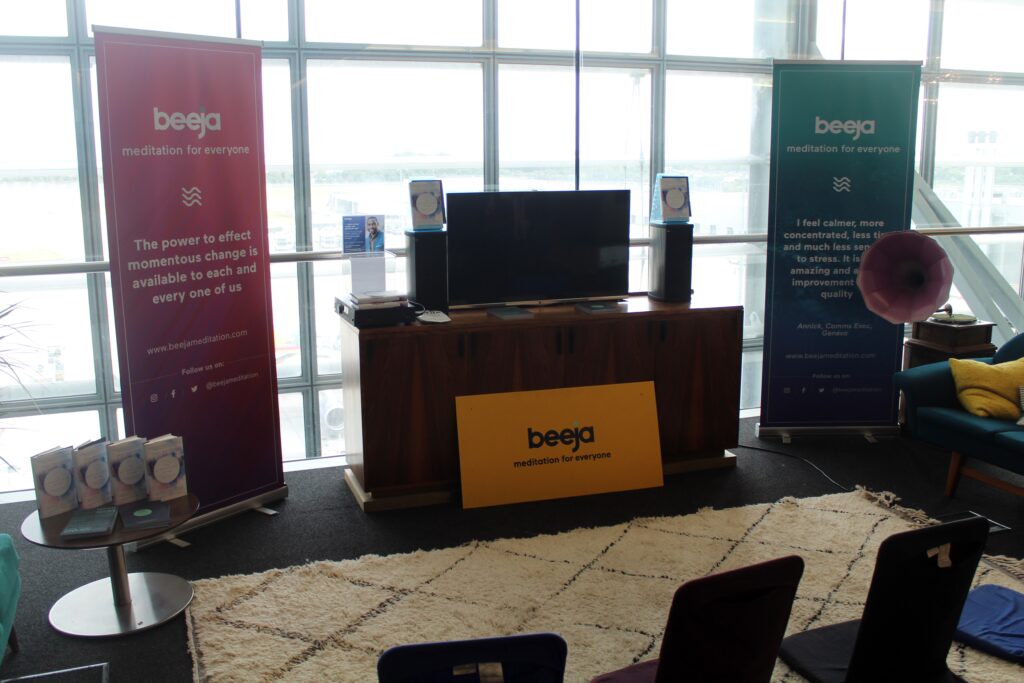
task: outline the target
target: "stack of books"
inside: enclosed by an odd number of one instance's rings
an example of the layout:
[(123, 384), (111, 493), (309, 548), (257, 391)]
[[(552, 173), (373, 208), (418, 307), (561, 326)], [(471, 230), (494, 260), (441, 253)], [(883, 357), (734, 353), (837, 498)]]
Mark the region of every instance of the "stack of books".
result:
[(335, 311), (355, 327), (374, 327), (409, 323), (415, 320), (415, 308), (409, 303), (406, 294), (395, 291), (382, 291), (378, 292), (352, 293), (335, 300)]

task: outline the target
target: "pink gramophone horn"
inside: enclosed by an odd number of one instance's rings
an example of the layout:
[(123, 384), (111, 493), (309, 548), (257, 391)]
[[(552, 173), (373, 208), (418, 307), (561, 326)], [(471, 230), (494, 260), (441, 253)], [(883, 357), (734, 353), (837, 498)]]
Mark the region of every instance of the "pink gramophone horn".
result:
[(911, 230), (884, 234), (863, 252), (857, 278), (857, 285), (869, 310), (890, 322), (898, 324), (925, 320), (948, 300), (953, 278), (953, 268), (946, 253), (934, 239)]

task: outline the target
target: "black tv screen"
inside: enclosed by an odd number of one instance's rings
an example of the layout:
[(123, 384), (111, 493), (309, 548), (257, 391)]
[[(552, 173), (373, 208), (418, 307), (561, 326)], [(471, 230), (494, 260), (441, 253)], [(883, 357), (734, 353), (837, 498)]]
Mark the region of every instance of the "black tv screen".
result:
[(553, 191), (449, 193), (447, 197), (447, 232), (449, 304), (453, 308), (511, 305), (534, 305), (560, 302), (622, 298), (628, 295), (629, 230), (630, 191), (626, 190), (596, 190), (592, 191)]

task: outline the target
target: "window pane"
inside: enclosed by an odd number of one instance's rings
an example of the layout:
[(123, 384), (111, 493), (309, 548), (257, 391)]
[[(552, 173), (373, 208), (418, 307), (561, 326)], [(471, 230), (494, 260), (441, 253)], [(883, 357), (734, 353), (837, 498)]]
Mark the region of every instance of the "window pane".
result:
[(740, 410), (754, 409), (760, 407), (763, 353), (762, 349), (742, 351), (741, 385), (740, 398)]
[(499, 69), (499, 115), (498, 122), (499, 144), (499, 182), (501, 190), (574, 190), (575, 120), (574, 67), (502, 65)]
[(103, 260), (109, 260), (109, 246), (107, 230), (104, 184), (102, 161), (102, 149), (101, 130), (98, 101), (99, 95), (97, 79), (97, 72), (95, 55), (89, 58), (90, 79), (92, 99), (92, 110), (94, 157), (96, 161), (96, 174), (98, 190), (97, 200), (102, 246)]
[(17, 378), (0, 372), (0, 404), (6, 401), (89, 394), (96, 392), (90, 319), (85, 275), (61, 275), (57, 276), (5, 277), (1, 283), (0, 301), (18, 304), (14, 311), (0, 322), (6, 329), (0, 332), (2, 355), (16, 367)]
[[(564, 50), (575, 50), (575, 0), (497, 0), (497, 34), (498, 46), (505, 48)], [(543, 17), (543, 21), (538, 21), (538, 17)]]
[[(871, 60), (907, 60), (922, 61), (926, 60), (930, 15), (930, 0), (902, 0), (896, 3), (889, 0), (835, 0), (819, 0), (817, 7), (817, 45), (824, 59), (840, 59), (843, 48), (843, 13), (845, 4), (846, 19), (845, 58)], [(947, 8), (946, 21), (950, 21)], [(885, 17), (885, 21), (879, 21), (879, 17)]]
[(3, 419), (3, 427), (0, 431), (0, 455), (3, 459), (0, 463), (0, 491), (30, 490), (34, 489), (30, 460), (31, 456), (54, 447), (74, 445), (105, 435), (101, 429), (98, 411), (79, 411)]
[(23, 0), (0, 0), (0, 34), (11, 36), (67, 36), (66, 0), (34, 0), (29, 7)]
[[(580, 30), (581, 50), (586, 51), (650, 53), (652, 36), (652, 0), (635, 0), (631, 2), (623, 2), (619, 0), (580, 0)], [(543, 13), (534, 16), (544, 16)]]
[(649, 215), (651, 90), (650, 72), (645, 69), (584, 69), (581, 77), (580, 108), (580, 189), (627, 189), (631, 191), (631, 235), (635, 237), (647, 236)]
[(298, 283), (297, 272), (298, 264), (290, 263), (271, 264), (271, 290), (276, 363), (278, 378), (298, 377), (302, 374)]
[(341, 389), (319, 391), (321, 442), (320, 452), (322, 456), (329, 456), (340, 455), (345, 451), (344, 430), (344, 413), (342, 393)]
[[(499, 69), (499, 136), (500, 186), (502, 190), (570, 190), (574, 188), (575, 120), (574, 69), (570, 67), (507, 65)], [(647, 69), (584, 69), (581, 75), (580, 189), (631, 189), (631, 232), (636, 238), (647, 234), (649, 212), (651, 77)]]
[[(720, 75), (673, 71), (667, 75), (666, 98), (665, 164), (666, 172), (689, 176), (694, 224), (699, 234), (719, 234), (764, 232), (767, 221), (767, 159), (769, 147), (771, 102), (770, 78), (766, 76)], [(717, 103), (714, 107), (693, 106), (700, 101)]]
[(1020, 38), (1020, 28), (1024, 23), (1024, 4), (1017, 0), (946, 0), (944, 6), (943, 30), (941, 50), (941, 64), (942, 68), (994, 71), (1024, 71), (1024, 54), (1013, 47)]
[[(575, 0), (498, 0), (498, 43), (500, 47), (528, 49), (575, 50)], [(647, 53), (651, 52), (652, 28), (652, 2), (648, 0), (625, 2), (618, 0), (580, 0), (580, 41), (582, 51)]]
[(82, 211), (78, 174), (70, 61), (64, 57), (23, 57), (9, 56), (0, 58), (0, 91), (7, 93), (31, 93), (30, 106), (0, 106), (0, 193), (0, 206), (4, 207), (5, 224), (0, 252), (0, 262), (79, 261), (84, 259)]
[(420, 0), (377, 0), (373, 2), (338, 2), (334, 0), (305, 0), (305, 34), (308, 41), (372, 44), (478, 46), (482, 43), (482, 3), (478, 0), (446, 0), (442, 7)]
[[(314, 249), (341, 249), (341, 216), (360, 213), (385, 215), (385, 247), (404, 247), (404, 229), (411, 227), (408, 188), (410, 178), (441, 178), (446, 192), (481, 191), (483, 186), (482, 68), (476, 64), (402, 63), (310, 60), (307, 70), (313, 237)], [(401, 106), (392, 106), (398, 97)]]
[(262, 79), (265, 158), (267, 179), (267, 190), (269, 242), (271, 253), (294, 251), (296, 242), (295, 196), (294, 187), (291, 102), (291, 74), (288, 60), (264, 60)]
[(105, 272), (104, 276), (105, 294), (107, 306), (108, 335), (107, 336), (108, 345), (111, 361), (113, 384), (113, 392), (121, 392), (119, 356), (116, 343), (115, 324), (115, 318), (113, 306), (113, 299), (110, 274)]
[(941, 84), (940, 88), (936, 141), (934, 190), (963, 226), (1024, 225), (1024, 136), (1020, 131), (1019, 114), (1024, 108), (1024, 87), (986, 85)]
[(647, 247), (630, 247), (630, 253), (628, 285), (630, 293), (638, 293), (647, 292), (650, 286), (649, 259), (648, 261), (649, 251)]
[(276, 41), (287, 41), (289, 37), (288, 23), (289, 19), (287, 0), (241, 0), (240, 7), (242, 38), (255, 40)]
[(228, 37), (236, 37), (235, 6), (234, 0), (177, 0), (165, 3), (143, 2), (136, 0), (86, 0), (86, 23), (92, 36), (92, 26), (116, 27)]
[[(334, 301), (336, 297), (343, 297), (352, 291), (351, 260), (322, 261), (313, 262), (314, 274), (314, 297), (313, 312), (315, 319), (317, 354), (317, 364), (316, 373), (320, 376), (341, 373), (340, 318), (334, 309)], [(406, 260), (402, 258), (387, 258), (384, 289), (407, 292)]]
[(304, 395), (299, 392), (278, 393), (279, 409), (279, 418), (281, 430), (282, 454), (282, 461), (301, 460), (306, 457), (305, 436)]
[(790, 56), (791, 50), (788, 44), (788, 35), (793, 22), (788, 16), (789, 0), (732, 0), (728, 2), (707, 2), (703, 0), (667, 0), (666, 47), (669, 54), (737, 58), (782, 58)]

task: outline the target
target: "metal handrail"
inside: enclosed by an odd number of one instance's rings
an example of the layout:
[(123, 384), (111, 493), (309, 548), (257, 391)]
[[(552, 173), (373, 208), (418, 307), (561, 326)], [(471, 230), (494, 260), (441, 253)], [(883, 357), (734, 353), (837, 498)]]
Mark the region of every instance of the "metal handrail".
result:
[[(0, 266), (0, 277), (75, 274), (99, 272), (108, 272), (110, 268), (109, 261), (88, 261), (60, 263), (12, 265)], [(917, 233), (933, 236), (1004, 234), (1024, 233), (1024, 226), (991, 226), (987, 227), (923, 227), (913, 228)], [(321, 261), (347, 260), (351, 258), (351, 254), (336, 250), (319, 250), (270, 254), (270, 263), (291, 263)], [(769, 234), (764, 232), (717, 235), (694, 235), (694, 244), (744, 244), (767, 243)], [(637, 238), (630, 241), (630, 247), (649, 246), (650, 238)], [(397, 256), (405, 256), (405, 248), (397, 248), (387, 250)]]

